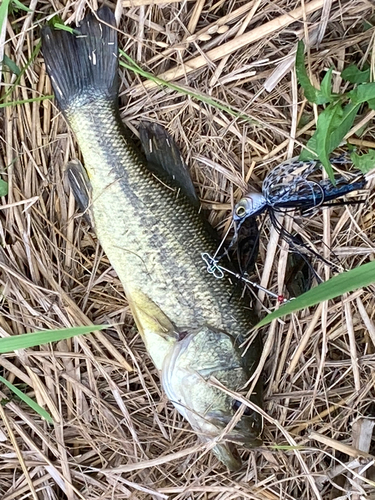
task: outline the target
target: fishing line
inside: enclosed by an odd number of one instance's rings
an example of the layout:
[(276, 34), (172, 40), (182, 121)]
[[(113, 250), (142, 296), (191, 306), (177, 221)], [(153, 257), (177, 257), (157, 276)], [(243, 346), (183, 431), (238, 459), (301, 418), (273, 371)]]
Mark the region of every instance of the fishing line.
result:
[[(302, 241), (298, 241), (289, 231), (284, 228), (275, 215), (274, 211), (269, 211), (270, 218), (272, 224), (278, 232), (283, 240), (287, 242), (292, 249), (303, 257), (304, 253), (299, 250), (298, 251), (298, 247), (302, 247), (313, 255), (325, 264), (339, 272), (341, 271), (342, 266), (339, 259), (329, 247), (322, 241), (322, 245), (329, 249), (332, 254), (337, 260), (339, 264), (336, 264), (327, 260), (310, 246), (309, 244)], [(316, 275), (318, 281), (322, 281), (321, 278)], [(314, 272), (316, 274), (315, 269)]]
[[(233, 217), (230, 225), (229, 225), (228, 229), (222, 239), (215, 253), (212, 258), (213, 259), (215, 260), (217, 256), (217, 255), (224, 244), (231, 230), (234, 225), (234, 222)], [(226, 251), (230, 249), (233, 243), (233, 238), (232, 241), (229, 246), (224, 253), (220, 256), (219, 256), (217, 260), (219, 261), (223, 256), (226, 252)]]
[[(247, 268), (254, 255), (255, 249), (260, 237), (260, 231), (258, 230), (251, 253), (247, 260), (247, 262), (244, 267), (240, 254), (241, 249), (237, 246), (237, 250), (238, 264), (240, 268), (240, 273), (231, 270), (219, 264), (219, 260), (224, 256), (224, 252), (219, 258), (217, 254), (222, 247), (232, 227), (234, 226), (235, 233), (229, 245), (225, 250), (226, 254), (235, 242), (240, 243), (240, 236), (236, 222), (232, 220), (232, 223), (227, 231), (218, 248), (212, 257), (208, 252), (203, 252), (201, 255), (202, 259), (206, 264), (206, 268), (208, 273), (213, 275), (217, 279), (223, 279), (226, 273), (238, 280), (238, 284), (243, 283), (249, 285), (254, 288), (260, 290), (279, 301), (279, 303), (285, 303), (289, 301), (285, 298), (254, 282), (245, 277), (246, 271), (243, 267)], [(260, 228), (262, 229), (264, 224), (264, 219)], [(229, 300), (233, 297), (233, 292)]]

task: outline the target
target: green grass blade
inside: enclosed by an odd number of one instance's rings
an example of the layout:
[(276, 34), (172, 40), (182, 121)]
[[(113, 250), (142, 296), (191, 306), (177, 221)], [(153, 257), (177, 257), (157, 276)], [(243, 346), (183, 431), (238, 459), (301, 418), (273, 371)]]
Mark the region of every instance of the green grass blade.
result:
[(65, 339), (67, 339), (79, 335), (91, 333), (91, 332), (105, 329), (109, 327), (108, 325), (92, 325), (88, 326), (84, 326), (74, 327), (56, 330), (50, 330), (25, 334), (2, 338), (0, 340), (0, 354), (12, 352), (16, 350), (32, 347), (51, 342), (59, 341)]
[(8, 9), (10, 2), (10, 0), (2, 0), (1, 4), (0, 5), (0, 32), (2, 28), (2, 27), (4, 23), (7, 19)]
[(23, 401), (31, 408), (42, 417), (50, 423), (53, 423), (53, 420), (50, 414), (32, 399), (21, 391), (7, 380), (0, 375), (0, 381), (5, 385), (18, 397)]
[(79, 35), (80, 35), (80, 32), (69, 26), (63, 24), (59, 22), (55, 22), (53, 25), (54, 29), (65, 31), (66, 31), (72, 34)]
[(6, 55), (4, 55), (3, 60), (3, 64), (7, 66), (11, 72), (15, 74), (17, 76), (19, 76), (21, 72), (20, 68), (17, 66), (15, 62)]
[[(26, 63), (25, 66), (20, 69), (20, 73), (11, 87), (5, 93), (0, 99), (0, 101), (7, 101), (7, 97), (13, 92), (15, 88), (19, 83), (23, 75), (31, 64), (33, 63), (40, 51), (41, 47), (41, 42), (39, 41), (37, 45), (36, 45), (30, 58)], [(11, 103), (7, 105), (11, 105), (13, 103)]]
[(232, 116), (243, 120), (254, 125), (255, 124), (261, 124), (257, 120), (244, 113), (237, 111), (229, 106), (222, 103), (212, 98), (200, 93), (192, 91), (181, 86), (161, 79), (154, 75), (144, 70), (123, 51), (120, 49), (120, 55), (124, 57), (128, 62), (119, 61), (119, 64), (123, 67), (155, 83), (159, 86), (169, 88), (181, 94), (189, 96), (227, 113)]
[(32, 12), (32, 10), (27, 7), (24, 5), (23, 5), (21, 1), (17, 0), (12, 0), (12, 3), (15, 8), (18, 9), (22, 10), (26, 12)]
[(0, 197), (5, 196), (8, 194), (8, 183), (2, 179), (0, 179)]
[(53, 99), (55, 97), (52, 95), (48, 95), (46, 96), (42, 96), (40, 97), (23, 100), (14, 101), (2, 103), (0, 104), (0, 108), (3, 108), (11, 106), (21, 105), (27, 103), (37, 102), (49, 99)]
[(275, 319), (279, 318), (286, 315), (337, 297), (343, 294), (369, 285), (375, 282), (375, 261), (364, 264), (352, 270), (343, 272), (327, 281), (319, 285), (289, 302), (275, 311), (269, 314), (258, 323), (255, 328), (259, 328), (268, 324)]

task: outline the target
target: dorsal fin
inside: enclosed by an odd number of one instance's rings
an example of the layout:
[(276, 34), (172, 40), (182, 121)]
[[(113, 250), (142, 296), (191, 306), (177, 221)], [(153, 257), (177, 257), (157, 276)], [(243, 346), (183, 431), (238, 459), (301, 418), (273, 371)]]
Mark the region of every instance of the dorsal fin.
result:
[(159, 124), (148, 122), (144, 122), (140, 125), (139, 130), (141, 143), (149, 165), (150, 170), (163, 178), (167, 177), (173, 187), (179, 188), (194, 206), (199, 206), (199, 201), (192, 181), (188, 170), (182, 159), (180, 152), (175, 142), (166, 130)]

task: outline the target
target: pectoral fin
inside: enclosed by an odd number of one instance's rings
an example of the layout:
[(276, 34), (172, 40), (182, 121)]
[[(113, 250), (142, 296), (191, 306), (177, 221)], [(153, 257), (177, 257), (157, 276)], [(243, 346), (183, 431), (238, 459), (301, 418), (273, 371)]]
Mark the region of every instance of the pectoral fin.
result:
[(65, 173), (68, 178), (70, 186), (79, 209), (82, 213), (86, 221), (93, 227), (93, 219), (90, 213), (91, 199), (91, 185), (86, 171), (81, 162), (77, 159), (68, 162), (66, 166)]
[(161, 370), (163, 365), (164, 360), (168, 353), (170, 348), (177, 340), (177, 333), (175, 327), (169, 319), (163, 312), (146, 294), (139, 290), (133, 291), (126, 290), (126, 293), (133, 317), (139, 332), (154, 363), (157, 369)]
[(141, 324), (141, 330), (151, 330), (165, 338), (172, 337), (176, 337), (175, 329), (172, 323), (169, 319), (155, 303), (145, 294), (141, 291), (137, 290), (132, 292), (130, 297), (128, 298), (132, 308), (136, 309), (136, 315), (138, 320)]

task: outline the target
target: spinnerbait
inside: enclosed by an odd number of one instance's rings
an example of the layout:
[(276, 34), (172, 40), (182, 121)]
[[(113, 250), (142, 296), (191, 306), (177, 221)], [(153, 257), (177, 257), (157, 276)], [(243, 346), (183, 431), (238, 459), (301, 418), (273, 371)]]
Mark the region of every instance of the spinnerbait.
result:
[[(280, 164), (267, 175), (263, 182), (262, 193), (250, 192), (237, 203), (234, 210), (233, 217), (238, 229), (246, 218), (259, 215), (267, 210), (281, 212), (298, 209), (304, 212), (320, 206), (329, 206), (328, 202), (339, 198), (351, 192), (365, 188), (367, 180), (360, 173), (356, 181), (349, 181), (341, 175), (335, 177), (336, 186), (329, 179), (315, 180), (311, 177), (322, 169), (321, 161), (313, 160), (304, 162), (294, 158)], [(351, 162), (344, 156), (330, 158), (330, 162), (334, 165), (346, 164)]]
[[(264, 180), (261, 193), (250, 192), (239, 201), (234, 208), (233, 219), (237, 234), (246, 220), (257, 216), (264, 212), (268, 211), (272, 223), (279, 232), (281, 236), (292, 248), (303, 253), (313, 254), (325, 263), (334, 267), (339, 267), (327, 261), (307, 244), (297, 239), (283, 228), (277, 217), (277, 213), (285, 214), (289, 211), (298, 210), (303, 214), (316, 208), (324, 206), (342, 205), (346, 202), (329, 203), (351, 192), (363, 189), (366, 185), (367, 181), (363, 175), (359, 172), (355, 180), (348, 180), (342, 175), (335, 176), (335, 185), (328, 179), (318, 179), (322, 168), (320, 160), (300, 161), (297, 157), (282, 163), (270, 172)], [(341, 165), (351, 163), (345, 155), (330, 158), (331, 165)]]

